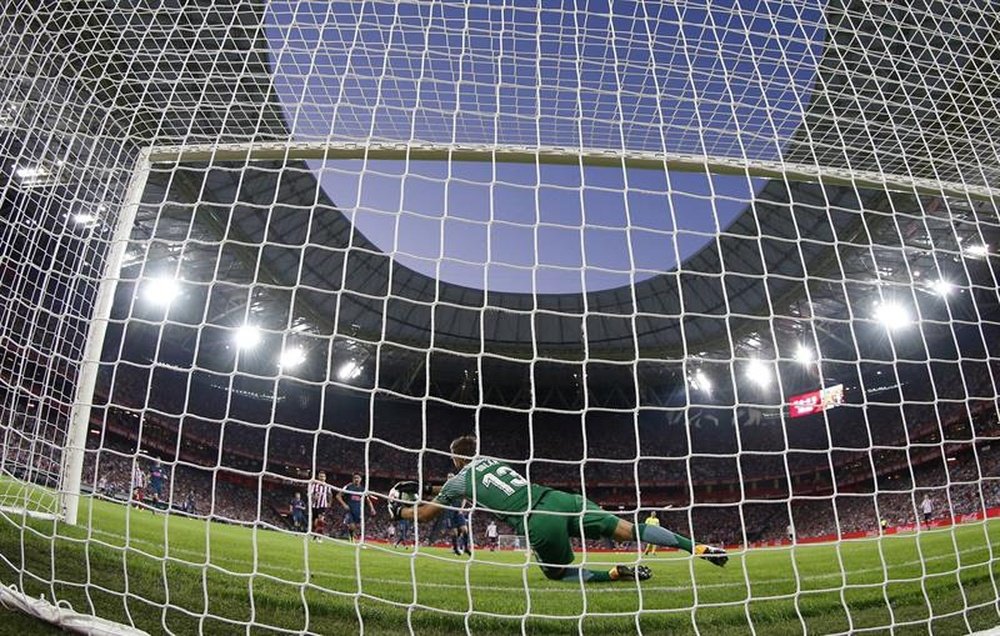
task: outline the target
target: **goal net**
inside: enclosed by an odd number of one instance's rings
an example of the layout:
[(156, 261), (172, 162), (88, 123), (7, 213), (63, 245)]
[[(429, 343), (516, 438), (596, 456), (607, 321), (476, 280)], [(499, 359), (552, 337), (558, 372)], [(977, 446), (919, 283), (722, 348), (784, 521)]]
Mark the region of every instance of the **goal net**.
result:
[[(509, 534), (502, 534), (497, 536), (496, 547), (501, 549), (520, 550), (524, 548), (527, 544), (527, 540), (523, 535)], [(486, 548), (490, 547), (489, 539), (487, 537)]]
[[(996, 9), (990, 2), (593, 2), (572, 6), (442, 2), (214, 2), (20, 4), (0, 11), (0, 582), (14, 605), (66, 626), (151, 633), (516, 632), (970, 632), (1000, 625), (1000, 259), (1000, 165)], [(429, 502), (455, 470), (449, 444), (475, 434), (479, 455), (506, 463), (495, 488), (543, 487), (584, 496), (596, 509), (569, 511), (557, 548), (531, 516), (489, 514), (476, 494), (415, 525), (389, 517), (386, 497), (395, 482), (414, 479)], [(690, 553), (696, 544), (728, 551), (724, 569)], [(648, 581), (599, 581), (640, 566), (653, 571)], [(612, 533), (615, 516), (643, 538)]]

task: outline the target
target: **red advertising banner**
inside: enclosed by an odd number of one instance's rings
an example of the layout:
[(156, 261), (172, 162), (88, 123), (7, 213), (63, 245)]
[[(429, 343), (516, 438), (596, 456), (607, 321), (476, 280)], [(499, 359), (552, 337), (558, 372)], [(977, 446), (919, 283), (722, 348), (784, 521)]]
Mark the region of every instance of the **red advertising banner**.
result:
[(843, 400), (843, 384), (793, 396), (789, 400), (789, 418), (796, 418), (818, 413), (841, 404)]

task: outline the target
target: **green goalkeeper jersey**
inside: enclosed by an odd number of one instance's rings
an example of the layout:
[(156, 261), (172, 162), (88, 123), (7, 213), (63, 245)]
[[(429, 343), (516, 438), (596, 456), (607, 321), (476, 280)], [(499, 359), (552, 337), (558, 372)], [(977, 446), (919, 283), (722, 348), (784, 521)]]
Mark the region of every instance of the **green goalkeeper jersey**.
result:
[(474, 508), (487, 510), (513, 526), (517, 534), (523, 534), (526, 513), (533, 507), (550, 488), (531, 484), (507, 464), (496, 459), (478, 458), (468, 464), (444, 484), (434, 502), (453, 507), (461, 507), (463, 500), (471, 502)]

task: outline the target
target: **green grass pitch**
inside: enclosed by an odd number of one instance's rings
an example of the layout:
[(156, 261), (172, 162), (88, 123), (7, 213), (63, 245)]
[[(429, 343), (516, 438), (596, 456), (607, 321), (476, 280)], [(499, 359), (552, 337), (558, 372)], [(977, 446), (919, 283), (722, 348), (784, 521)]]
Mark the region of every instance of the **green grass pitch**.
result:
[[(478, 551), (473, 560), (455, 557), (445, 550), (421, 548), (417, 553), (373, 545), (363, 549), (339, 541), (312, 542), (288, 533), (250, 529), (159, 514), (87, 498), (82, 505), (80, 526), (0, 515), (0, 583), (14, 583), (32, 595), (69, 602), (74, 609), (137, 626), (152, 633), (263, 634), (287, 633), (352, 634), (364, 629), (365, 634), (426, 633), (629, 633), (641, 628), (645, 633), (780, 634), (850, 632), (934, 634), (963, 633), (1000, 624), (996, 594), (1000, 578), (1000, 520), (922, 533), (840, 543), (736, 552), (725, 570), (671, 552), (643, 560), (654, 569), (654, 578), (642, 584), (579, 585), (547, 581), (523, 553)], [(588, 555), (588, 562), (631, 562), (638, 558), (632, 554)], [(4, 503), (12, 504), (14, 484), (6, 481)], [(37, 505), (47, 508), (46, 496), (33, 492)]]

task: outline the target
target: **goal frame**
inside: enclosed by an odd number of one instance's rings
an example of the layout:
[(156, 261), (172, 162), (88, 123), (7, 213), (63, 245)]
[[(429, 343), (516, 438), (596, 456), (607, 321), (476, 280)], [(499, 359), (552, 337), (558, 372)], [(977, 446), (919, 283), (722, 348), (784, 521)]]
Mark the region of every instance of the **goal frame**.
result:
[(59, 497), (62, 520), (69, 525), (78, 525), (83, 469), (87, 438), (106, 333), (127, 248), (151, 168), (150, 156), (153, 148), (140, 149), (134, 163), (123, 202), (119, 210), (89, 324), (72, 404), (60, 478)]
[(71, 412), (59, 491), (62, 521), (77, 526), (87, 436), (105, 336), (126, 251), (150, 173), (155, 165), (202, 162), (299, 160), (428, 161), (566, 165), (644, 170), (667, 170), (741, 176), (864, 188), (874, 188), (914, 194), (959, 196), (971, 200), (1000, 201), (1000, 189), (961, 183), (797, 163), (671, 153), (640, 152), (549, 146), (531, 146), (418, 143), (375, 143), (320, 141), (291, 141), (147, 146), (138, 152), (118, 216), (90, 322)]
[(314, 141), (290, 141), (286, 142), (260, 142), (165, 146), (150, 146), (144, 151), (149, 164), (215, 161), (332, 160), (486, 162), (550, 165), (564, 165), (677, 171), (781, 179), (794, 182), (815, 182), (827, 185), (879, 188), (895, 192), (966, 197), (976, 200), (1000, 200), (1000, 189), (957, 182), (809, 164), (732, 157), (571, 147), (411, 142), (413, 143)]

